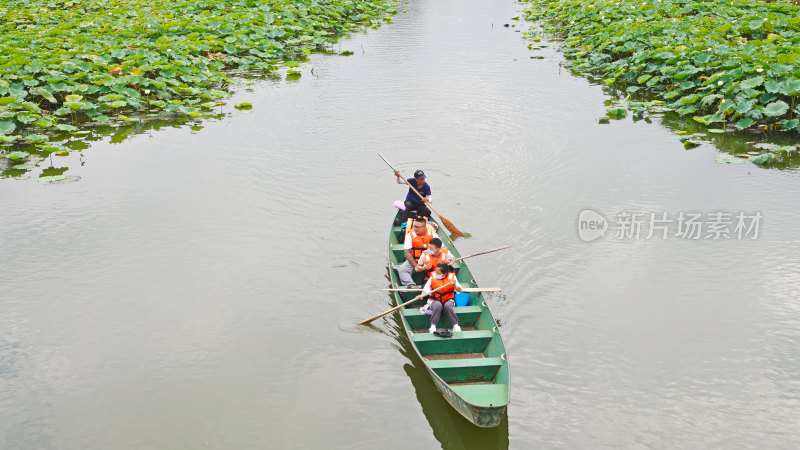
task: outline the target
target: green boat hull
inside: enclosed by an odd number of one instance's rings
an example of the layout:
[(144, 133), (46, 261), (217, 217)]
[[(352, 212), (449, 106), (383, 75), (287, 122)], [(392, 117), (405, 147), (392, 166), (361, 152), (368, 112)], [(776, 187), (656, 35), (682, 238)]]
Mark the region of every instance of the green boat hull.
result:
[[(435, 385), (450, 405), (471, 423), (481, 427), (497, 427), (504, 416), (509, 402), (509, 370), (506, 352), (496, 322), (491, 314), (482, 293), (471, 293), (468, 305), (455, 308), (463, 331), (454, 333), (451, 338), (442, 338), (427, 332), (431, 317), (419, 314), (419, 306), (424, 305), (425, 299), (399, 311), (403, 328), (418, 356), (423, 362)], [(393, 225), (390, 233), (389, 248), (390, 277), (393, 288), (401, 288), (396, 268), (404, 262), (403, 245), (405, 230), (399, 226)], [(465, 262), (457, 262), (455, 266), (457, 279), (463, 288), (478, 287)], [(444, 229), (440, 227), (438, 235), (447, 249), (457, 257), (461, 256)], [(395, 305), (410, 300), (417, 293), (392, 292)], [(449, 321), (445, 317), (439, 322), (438, 327), (451, 327)], [(395, 223), (402, 218), (402, 212), (398, 212)]]

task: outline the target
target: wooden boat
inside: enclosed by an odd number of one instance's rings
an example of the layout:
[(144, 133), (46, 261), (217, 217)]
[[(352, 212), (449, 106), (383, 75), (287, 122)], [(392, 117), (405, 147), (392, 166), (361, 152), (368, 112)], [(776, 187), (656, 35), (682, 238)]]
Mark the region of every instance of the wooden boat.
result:
[[(422, 300), (400, 310), (403, 328), (417, 354), (424, 363), (436, 386), (453, 408), (475, 425), (482, 427), (496, 427), (504, 416), (509, 400), (509, 369), (505, 349), (495, 321), (482, 294), (478, 292), (471, 292), (467, 306), (455, 307), (462, 332), (453, 332), (452, 337), (444, 338), (428, 332), (431, 316), (420, 314), (419, 307), (425, 304), (426, 300)], [(394, 225), (391, 230), (389, 241), (389, 259), (392, 288), (400, 288), (397, 269), (404, 261), (404, 249), (405, 227)], [(462, 260), (454, 264), (459, 283), (465, 288), (477, 287), (473, 276)], [(444, 246), (458, 258), (459, 254), (444, 228), (440, 227), (437, 233)], [(419, 292), (392, 292), (394, 303), (398, 305), (413, 298)], [(452, 327), (444, 313), (438, 327)], [(402, 212), (398, 212), (394, 223), (402, 223)]]

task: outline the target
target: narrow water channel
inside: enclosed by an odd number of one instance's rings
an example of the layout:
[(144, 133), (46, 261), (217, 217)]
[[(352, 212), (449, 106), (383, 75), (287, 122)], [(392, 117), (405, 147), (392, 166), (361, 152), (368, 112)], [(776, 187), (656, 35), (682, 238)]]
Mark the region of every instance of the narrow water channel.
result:
[[(353, 56), (314, 55), (298, 81), (263, 81), (240, 91), (230, 103), (250, 101), (254, 108), (202, 127), (161, 129), (114, 144), (97, 142), (68, 171), (80, 181), (60, 184), (0, 179), (0, 447), (12, 449), (270, 448), (694, 448), (727, 447), (790, 448), (800, 446), (800, 306), (799, 172), (717, 164), (710, 145), (686, 151), (671, 130), (657, 123), (619, 121), (610, 126), (596, 123), (605, 110), (601, 88), (564, 70), (554, 44), (533, 53), (513, 25), (521, 6), (506, 0), (424, 0), (401, 4), (392, 24), (340, 42)], [(386, 261), (392, 202), (406, 195), (376, 153), (381, 151), (405, 173), (421, 168), (428, 174), (436, 207), (472, 237), (455, 242), (464, 255), (510, 243), (512, 249), (470, 260), (478, 284), (504, 288), (488, 300), (501, 329), (510, 360), (511, 400), (508, 416), (496, 430), (475, 429), (446, 404), (402, 337), (397, 319), (389, 315), (369, 329), (352, 324), (388, 308)], [(761, 215), (757, 236), (690, 239), (660, 236), (616, 237), (619, 213), (677, 217), (680, 213)], [(577, 217), (589, 208), (610, 222), (606, 236), (591, 242), (581, 241)]]

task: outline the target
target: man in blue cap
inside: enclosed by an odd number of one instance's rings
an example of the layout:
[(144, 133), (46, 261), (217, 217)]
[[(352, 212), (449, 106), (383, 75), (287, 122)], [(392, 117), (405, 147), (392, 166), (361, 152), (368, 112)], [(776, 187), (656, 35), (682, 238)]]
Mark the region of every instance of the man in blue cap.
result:
[[(431, 189), (426, 181), (426, 176), (422, 170), (416, 170), (414, 173), (414, 178), (408, 178), (408, 183), (415, 187), (418, 192), (424, 197), (424, 200), (420, 199), (418, 195), (409, 187), (405, 202), (405, 218), (408, 219), (411, 215), (411, 211), (416, 211), (418, 215), (424, 216), (428, 219), (431, 215), (431, 211), (426, 205), (431, 199)], [(397, 177), (397, 183), (405, 185), (407, 181), (403, 179), (399, 171), (395, 170), (395, 174)]]

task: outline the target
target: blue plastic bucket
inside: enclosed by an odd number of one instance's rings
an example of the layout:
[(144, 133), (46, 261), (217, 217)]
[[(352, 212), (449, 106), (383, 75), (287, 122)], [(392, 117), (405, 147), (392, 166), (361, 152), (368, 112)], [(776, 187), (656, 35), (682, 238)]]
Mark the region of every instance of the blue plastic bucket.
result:
[(460, 293), (456, 293), (455, 296), (455, 305), (460, 307), (463, 306), (467, 306), (467, 305), (469, 301), (469, 295), (471, 294), (462, 292)]

